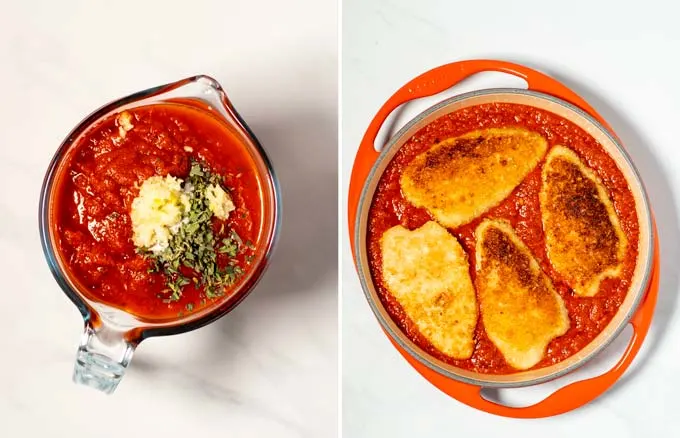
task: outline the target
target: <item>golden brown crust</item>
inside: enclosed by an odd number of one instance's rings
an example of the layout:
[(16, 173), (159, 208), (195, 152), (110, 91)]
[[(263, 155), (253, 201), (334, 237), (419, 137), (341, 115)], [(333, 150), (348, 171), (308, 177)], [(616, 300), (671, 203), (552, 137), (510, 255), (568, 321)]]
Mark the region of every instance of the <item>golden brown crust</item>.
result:
[(468, 258), (458, 241), (442, 227), (434, 221), (430, 221), (418, 229), (411, 231), (401, 226), (396, 226), (386, 231), (381, 238), (382, 262), (383, 279), (387, 288), (396, 299), (424, 337), (436, 348), (443, 353), (457, 359), (467, 359), (472, 355), (474, 347), (474, 331), (477, 323), (478, 313), (475, 291), (470, 277)]
[(570, 324), (568, 314), (562, 298), (556, 292), (549, 278), (545, 275), (529, 250), (515, 233), (508, 222), (501, 220), (485, 220), (476, 228), (476, 258), (477, 284), (482, 320), (488, 337), (504, 356), (509, 365), (520, 370), (527, 369), (537, 364), (544, 356), (546, 347), (551, 340), (566, 333)]
[(427, 151), (420, 154), (406, 167), (401, 177), (400, 182), (404, 197), (415, 206), (426, 208), (442, 225), (452, 228), (468, 223), (505, 199), (537, 165), (547, 151), (547, 142), (540, 134), (520, 128), (494, 128), (474, 131), (458, 137), (447, 139), (437, 144)]
[(598, 292), (601, 281), (605, 278), (619, 276), (627, 246), (627, 239), (621, 228), (618, 217), (607, 192), (596, 174), (585, 165), (574, 152), (564, 146), (556, 146), (549, 153), (542, 172), (542, 186), (540, 194), (540, 202), (548, 256), (554, 268), (573, 289), (576, 294), (582, 296), (593, 296)]

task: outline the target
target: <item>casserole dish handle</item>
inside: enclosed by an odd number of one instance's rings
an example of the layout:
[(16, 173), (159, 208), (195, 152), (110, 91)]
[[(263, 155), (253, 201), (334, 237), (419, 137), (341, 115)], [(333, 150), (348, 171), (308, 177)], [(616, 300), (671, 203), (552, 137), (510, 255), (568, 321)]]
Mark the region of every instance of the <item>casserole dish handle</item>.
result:
[[(595, 118), (614, 136), (612, 129), (595, 111), (590, 105), (563, 84), (542, 73), (514, 63), (492, 60), (466, 60), (440, 66), (418, 76), (397, 90), (381, 108), (371, 122), (362, 140), (353, 165), (348, 195), (349, 233), (353, 255), (356, 265), (355, 242), (355, 223), (362, 189), (379, 154), (374, 147), (374, 142), (381, 127), (389, 115), (401, 105), (409, 101), (438, 94), (448, 89), (474, 74), (489, 71), (508, 73), (526, 80), (529, 89), (555, 96), (580, 108)], [(413, 358), (393, 342), (395, 346), (413, 367), (430, 382), (452, 397), (474, 408), (497, 415), (519, 418), (541, 418), (568, 412), (593, 400), (612, 386), (630, 365), (640, 348), (649, 328), (656, 301), (659, 277), (658, 242), (654, 225), (655, 246), (652, 273), (646, 295), (631, 321), (633, 333), (626, 350), (617, 364), (610, 370), (600, 376), (572, 383), (558, 390), (542, 401), (531, 406), (519, 408), (504, 406), (484, 399), (481, 394), (481, 387), (456, 381), (431, 370)]]

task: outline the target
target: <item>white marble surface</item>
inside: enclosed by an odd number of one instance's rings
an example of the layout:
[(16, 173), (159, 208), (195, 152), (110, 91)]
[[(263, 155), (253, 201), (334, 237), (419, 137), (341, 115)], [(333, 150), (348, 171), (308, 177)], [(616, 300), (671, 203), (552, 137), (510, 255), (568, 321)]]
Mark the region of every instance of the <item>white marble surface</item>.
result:
[[(345, 0), (343, 4), (342, 128), (342, 188), (343, 210), (351, 164), (364, 131), (381, 104), (399, 87), (414, 76), (438, 65), (467, 58), (501, 58), (526, 64), (545, 71), (573, 87), (609, 121), (631, 153), (647, 185), (659, 225), (662, 275), (659, 301), (650, 335), (630, 370), (615, 387), (598, 400), (574, 412), (554, 418), (524, 421), (497, 417), (474, 410), (439, 392), (407, 365), (383, 335), (364, 298), (349, 256), (345, 215), (342, 221), (343, 290), (342, 319), (343, 435), (350, 438), (463, 436), (468, 437), (518, 436), (529, 437), (675, 437), (680, 423), (677, 376), (680, 357), (680, 315), (677, 311), (679, 241), (680, 165), (677, 130), (680, 115), (680, 84), (677, 79), (680, 62), (680, 30), (677, 3), (664, 1), (628, 2), (577, 0), (568, 2), (508, 1), (463, 2), (398, 0), (380, 1)], [(488, 74), (474, 79), (457, 90), (496, 86), (518, 86), (523, 82), (498, 74)], [(617, 360), (627, 339), (623, 338), (580, 375), (598, 373)], [(504, 399), (519, 402), (536, 401), (547, 394), (546, 388), (504, 392)], [(404, 120), (415, 114), (410, 106)]]
[[(3, 280), (0, 319), (0, 437), (145, 436), (311, 437), (337, 436), (337, 32), (337, 5), (335, 1), (206, 1), (176, 2), (119, 0), (115, 2), (91, 1), (26, 1), (0, 2), (0, 181), (5, 189), (0, 197), (0, 269)], [(70, 383), (73, 362), (82, 327), (81, 317), (53, 281), (40, 249), (37, 225), (37, 204), (41, 181), (52, 154), (70, 129), (91, 111), (109, 100), (152, 86), (200, 73), (210, 74), (221, 82), (239, 111), (268, 150), (280, 178), (284, 202), (282, 235), (270, 268), (257, 289), (239, 308), (214, 324), (181, 336), (149, 339), (140, 345), (124, 380), (112, 397)]]

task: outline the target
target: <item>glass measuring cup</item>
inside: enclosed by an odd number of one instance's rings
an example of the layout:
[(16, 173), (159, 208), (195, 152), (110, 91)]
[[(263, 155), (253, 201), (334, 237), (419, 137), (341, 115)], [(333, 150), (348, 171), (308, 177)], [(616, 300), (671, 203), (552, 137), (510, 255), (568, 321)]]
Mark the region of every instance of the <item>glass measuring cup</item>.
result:
[[(84, 330), (77, 353), (73, 377), (75, 382), (109, 393), (115, 391), (139, 343), (148, 337), (177, 334), (192, 330), (212, 322), (230, 311), (246, 297), (261, 278), (271, 256), (279, 230), (280, 216), (280, 196), (277, 179), (267, 155), (251, 131), (236, 111), (218, 82), (208, 76), (200, 75), (144, 90), (105, 105), (88, 116), (76, 126), (61, 144), (49, 165), (42, 187), (39, 205), (39, 229), (43, 251), (54, 278), (64, 292), (80, 311), (84, 321)], [(179, 102), (210, 112), (238, 139), (238, 143), (250, 154), (260, 181), (259, 193), (262, 209), (262, 228), (250, 270), (236, 290), (200, 311), (163, 321), (147, 320), (92, 298), (91, 294), (85, 294), (70, 272), (58, 249), (58, 236), (56, 232), (55, 203), (58, 182), (63, 175), (65, 164), (78, 142), (91, 128), (110, 115), (123, 110), (165, 102)]]

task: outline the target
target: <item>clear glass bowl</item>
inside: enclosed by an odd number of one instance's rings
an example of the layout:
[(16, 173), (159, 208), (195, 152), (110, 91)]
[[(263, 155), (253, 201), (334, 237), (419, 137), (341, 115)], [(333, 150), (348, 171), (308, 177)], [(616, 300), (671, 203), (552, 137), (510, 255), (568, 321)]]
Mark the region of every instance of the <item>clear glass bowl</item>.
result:
[[(147, 337), (177, 334), (196, 329), (214, 321), (229, 312), (247, 296), (260, 279), (270, 259), (280, 227), (280, 190), (271, 164), (265, 152), (251, 131), (233, 107), (219, 83), (208, 76), (199, 75), (172, 83), (144, 90), (105, 105), (88, 116), (76, 126), (59, 147), (48, 168), (41, 191), (39, 207), (39, 225), (42, 247), (49, 266), (56, 281), (64, 292), (78, 308), (84, 318), (84, 330), (77, 353), (73, 377), (75, 382), (93, 387), (106, 393), (112, 393), (120, 382), (136, 348)], [(96, 300), (82, 293), (58, 252), (54, 216), (54, 204), (56, 185), (65, 162), (82, 136), (93, 126), (111, 114), (127, 109), (164, 102), (177, 102), (198, 107), (211, 113), (223, 122), (252, 156), (261, 183), (260, 194), (262, 206), (263, 226), (257, 246), (252, 268), (238, 289), (222, 299), (200, 311), (170, 320), (156, 321), (145, 320), (134, 315)]]

